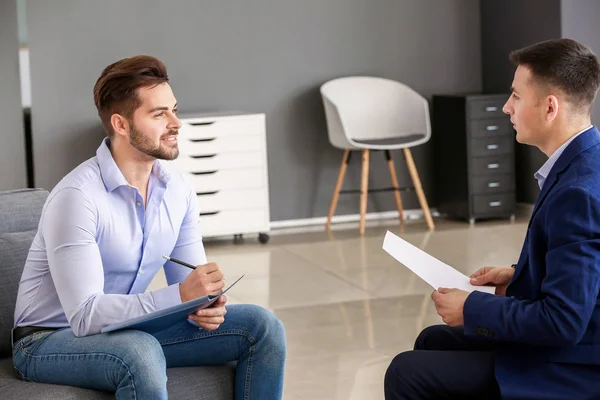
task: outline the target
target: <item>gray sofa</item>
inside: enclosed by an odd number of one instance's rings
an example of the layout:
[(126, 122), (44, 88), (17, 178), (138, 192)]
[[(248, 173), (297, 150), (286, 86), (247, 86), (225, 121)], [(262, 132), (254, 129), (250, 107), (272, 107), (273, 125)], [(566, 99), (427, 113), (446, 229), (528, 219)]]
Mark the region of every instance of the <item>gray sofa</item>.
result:
[[(18, 285), (29, 248), (37, 229), (42, 207), (48, 195), (48, 191), (37, 189), (26, 189), (0, 193), (0, 399), (6, 400), (15, 399), (58, 399), (62, 400), (87, 399), (106, 399), (115, 398), (112, 394), (64, 386), (23, 382), (17, 378), (12, 365), (10, 334), (13, 323), (13, 316)], [(235, 369), (231, 366), (203, 367), (173, 368), (167, 370), (169, 399), (192, 399), (231, 400), (234, 396)]]

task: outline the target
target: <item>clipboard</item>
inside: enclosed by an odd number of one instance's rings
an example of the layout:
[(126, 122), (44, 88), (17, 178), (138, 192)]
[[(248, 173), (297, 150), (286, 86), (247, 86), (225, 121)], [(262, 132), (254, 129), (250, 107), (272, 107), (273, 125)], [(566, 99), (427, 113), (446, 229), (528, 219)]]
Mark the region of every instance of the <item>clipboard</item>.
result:
[[(133, 329), (143, 331), (151, 334), (159, 332), (174, 325), (175, 324), (188, 319), (188, 315), (193, 313), (201, 309), (207, 308), (230, 289), (246, 275), (243, 275), (218, 295), (209, 295), (191, 300), (187, 302), (170, 307), (145, 315), (103, 327), (100, 333), (107, 333), (127, 329)], [(194, 326), (198, 326), (190, 321)]]

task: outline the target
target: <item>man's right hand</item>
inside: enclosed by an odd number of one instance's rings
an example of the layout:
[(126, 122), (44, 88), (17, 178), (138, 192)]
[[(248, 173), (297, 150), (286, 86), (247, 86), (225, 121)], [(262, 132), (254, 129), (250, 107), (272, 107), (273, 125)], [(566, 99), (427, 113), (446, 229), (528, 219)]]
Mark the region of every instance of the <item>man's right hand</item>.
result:
[(485, 285), (490, 286), (496, 286), (495, 294), (505, 296), (507, 287), (513, 276), (515, 270), (511, 267), (485, 267), (480, 269), (470, 276), (470, 283), (476, 286), (481, 286)]
[(223, 274), (216, 263), (210, 263), (199, 266), (189, 274), (179, 286), (181, 301), (186, 302), (209, 294), (213, 295), (221, 293), (221, 292), (225, 285), (223, 278)]

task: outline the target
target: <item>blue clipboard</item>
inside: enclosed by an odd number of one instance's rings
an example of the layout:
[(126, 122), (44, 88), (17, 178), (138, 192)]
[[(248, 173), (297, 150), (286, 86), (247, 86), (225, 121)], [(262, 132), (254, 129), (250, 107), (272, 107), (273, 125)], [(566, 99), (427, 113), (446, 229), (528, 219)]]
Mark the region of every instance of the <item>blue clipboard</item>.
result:
[[(128, 320), (106, 326), (101, 330), (101, 334), (125, 329), (133, 329), (143, 331), (151, 334), (159, 332), (174, 325), (175, 324), (188, 319), (188, 315), (200, 310), (208, 307), (214, 303), (219, 297), (225, 293), (246, 275), (243, 275), (239, 278), (221, 293), (217, 295), (209, 295), (199, 298), (174, 306), (145, 315)], [(188, 321), (194, 325), (198, 326), (191, 321)]]

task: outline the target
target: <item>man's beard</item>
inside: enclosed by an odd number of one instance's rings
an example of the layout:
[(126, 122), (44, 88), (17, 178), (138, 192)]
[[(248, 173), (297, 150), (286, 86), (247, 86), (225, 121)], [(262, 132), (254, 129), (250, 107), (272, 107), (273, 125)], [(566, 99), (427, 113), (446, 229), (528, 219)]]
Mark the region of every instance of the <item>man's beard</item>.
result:
[(163, 148), (160, 144), (162, 141), (162, 137), (169, 135), (177, 135), (179, 131), (175, 130), (170, 131), (168, 134), (161, 136), (161, 141), (158, 146), (154, 146), (153, 142), (146, 136), (136, 128), (134, 124), (130, 122), (130, 144), (139, 151), (147, 155), (156, 159), (167, 160), (173, 160), (177, 158), (179, 154), (179, 150), (177, 146), (173, 148)]

